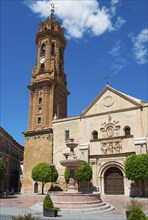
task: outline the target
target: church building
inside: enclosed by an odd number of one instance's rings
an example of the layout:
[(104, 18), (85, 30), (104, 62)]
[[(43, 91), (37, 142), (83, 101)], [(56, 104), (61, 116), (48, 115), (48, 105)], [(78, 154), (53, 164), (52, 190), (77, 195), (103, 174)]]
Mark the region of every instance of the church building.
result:
[(31, 82), (28, 88), (30, 92), (29, 117), (28, 129), (24, 132), (25, 140), (24, 146), (25, 148), (24, 158), (23, 189), (24, 192), (33, 191), (35, 184), (31, 177), (32, 168), (38, 163), (45, 162), (56, 165), (59, 175), (58, 182), (60, 186), (64, 186), (64, 168), (60, 164), (60, 160), (66, 159), (69, 150), (66, 145), (70, 138), (74, 138), (74, 141), (78, 143), (78, 147), (74, 150), (77, 158), (83, 159), (91, 164), (93, 172), (92, 186), (103, 194), (121, 194), (130, 195), (130, 182), (125, 178), (124, 167), (124, 162), (129, 155), (134, 154), (143, 154), (148, 153), (147, 145), (148, 129), (147, 127), (148, 123), (148, 103), (120, 92), (108, 85), (104, 89), (81, 114), (81, 116), (67, 117), (67, 99), (68, 95), (66, 75), (64, 71), (64, 52), (67, 42), (64, 36), (64, 31), (54, 14), (54, 6), (52, 6), (51, 15), (45, 21), (40, 23), (38, 33), (36, 34), (37, 54), (36, 64), (32, 72)]

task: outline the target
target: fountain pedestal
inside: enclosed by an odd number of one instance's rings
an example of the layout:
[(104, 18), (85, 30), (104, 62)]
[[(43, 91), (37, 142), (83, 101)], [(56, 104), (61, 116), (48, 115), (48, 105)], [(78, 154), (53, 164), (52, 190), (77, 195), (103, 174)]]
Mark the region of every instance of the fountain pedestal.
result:
[(70, 172), (70, 176), (69, 180), (67, 193), (78, 193), (78, 190), (76, 186), (75, 175), (75, 169), (79, 166), (83, 164), (85, 162), (82, 160), (78, 160), (75, 154), (74, 153), (74, 148), (78, 146), (78, 144), (73, 142), (74, 140), (75, 139), (70, 139), (70, 142), (65, 145), (70, 148), (70, 152), (69, 155), (66, 160), (60, 161), (61, 165), (66, 167), (69, 168)]

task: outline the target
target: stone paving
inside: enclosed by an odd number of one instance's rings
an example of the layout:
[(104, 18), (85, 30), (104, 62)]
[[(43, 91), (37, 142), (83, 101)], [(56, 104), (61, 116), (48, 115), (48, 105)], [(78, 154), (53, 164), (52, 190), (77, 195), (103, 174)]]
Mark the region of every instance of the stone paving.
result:
[(115, 209), (111, 211), (101, 212), (90, 213), (70, 212), (66, 212), (60, 211), (58, 216), (54, 218), (52, 217), (43, 217), (42, 209), (41, 208), (35, 209), (33, 209), (34, 206), (42, 202), (45, 196), (46, 195), (39, 195), (30, 193), (26, 193), (24, 194), (19, 194), (15, 196), (7, 198), (4, 198), (0, 199), (0, 220), (11, 220), (11, 216), (23, 215), (27, 213), (31, 213), (34, 215), (39, 217), (39, 218), (44, 220), (49, 219), (64, 220), (62, 219), (71, 220), (88, 220), (86, 219), (95, 220), (95, 219), (102, 220), (126, 220), (126, 217), (125, 212), (126, 206), (131, 200), (135, 200), (142, 205), (146, 214), (148, 215), (148, 199), (141, 199), (143, 198), (137, 199), (129, 198), (129, 197), (122, 195), (115, 195), (101, 196), (102, 200), (105, 202), (110, 203), (113, 207), (114, 205)]

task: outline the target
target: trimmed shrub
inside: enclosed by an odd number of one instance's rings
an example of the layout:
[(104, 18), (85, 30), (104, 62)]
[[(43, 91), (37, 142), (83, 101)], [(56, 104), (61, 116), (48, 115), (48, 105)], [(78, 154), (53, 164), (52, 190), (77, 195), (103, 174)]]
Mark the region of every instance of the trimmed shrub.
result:
[(144, 213), (141, 206), (135, 202), (133, 202), (128, 206), (128, 210), (130, 214), (129, 213), (128, 220), (147, 220), (148, 219)]
[(70, 171), (66, 166), (64, 173), (64, 177), (67, 184), (68, 184), (70, 176)]
[(49, 194), (47, 194), (44, 199), (43, 204), (43, 209), (45, 209), (50, 210), (54, 208), (54, 206), (51, 198)]

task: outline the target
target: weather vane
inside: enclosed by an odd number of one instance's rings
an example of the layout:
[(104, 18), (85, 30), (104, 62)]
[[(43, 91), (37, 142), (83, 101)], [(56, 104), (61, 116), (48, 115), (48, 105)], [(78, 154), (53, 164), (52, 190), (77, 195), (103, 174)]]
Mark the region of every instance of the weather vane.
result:
[(52, 7), (51, 11), (52, 15), (55, 11), (54, 8), (55, 10), (55, 4), (53, 3), (51, 3), (51, 7)]

